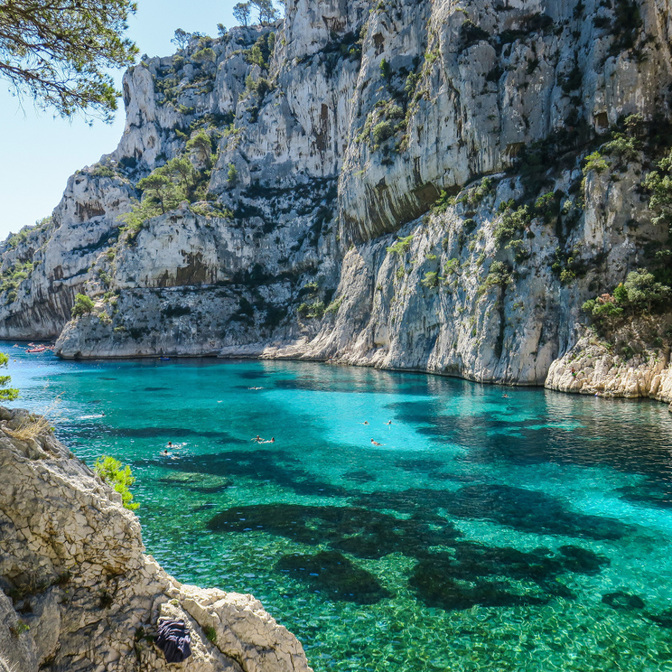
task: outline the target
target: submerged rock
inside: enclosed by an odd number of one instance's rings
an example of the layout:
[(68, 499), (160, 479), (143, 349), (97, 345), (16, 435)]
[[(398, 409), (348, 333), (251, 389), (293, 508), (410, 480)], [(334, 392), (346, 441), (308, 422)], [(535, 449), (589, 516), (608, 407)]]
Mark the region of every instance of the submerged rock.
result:
[(641, 609), (645, 607), (645, 603), (639, 596), (622, 591), (616, 591), (616, 592), (605, 594), (602, 598), (602, 602), (617, 610), (629, 611)]
[(349, 601), (364, 605), (375, 604), (384, 598), (390, 596), (389, 592), (383, 587), (374, 575), (357, 566), (339, 552), (333, 551), (323, 551), (315, 555), (309, 555), (295, 554), (283, 556), (276, 565), (277, 570), (290, 573), (294, 577), (309, 584), (323, 593), (325, 597), (335, 600)]
[(192, 653), (187, 668), (196, 672), (239, 672), (243, 669), (267, 672), (310, 672), (301, 644), (263, 609), (262, 604), (251, 596), (182, 585), (166, 573), (150, 556), (145, 555), (138, 518), (121, 506), (121, 496), (104, 483), (48, 433), (39, 433), (26, 412), (2, 410), (0, 426), (0, 471), (3, 483), (0, 492), (0, 534), (2, 541), (0, 560), (0, 668), (25, 672), (44, 670), (86, 672), (103, 669), (107, 672), (164, 671), (170, 669), (161, 652), (151, 644), (160, 617), (183, 621), (190, 632)]
[(419, 518), (400, 519), (390, 515), (362, 508), (329, 506), (306, 506), (291, 504), (265, 504), (236, 507), (217, 514), (207, 524), (208, 529), (219, 532), (263, 532), (283, 536), (300, 543), (314, 545), (327, 543), (334, 549), (362, 558), (377, 559), (394, 552), (399, 552), (410, 557), (424, 557), (432, 546), (451, 543), (460, 535), (446, 519), (438, 521)]

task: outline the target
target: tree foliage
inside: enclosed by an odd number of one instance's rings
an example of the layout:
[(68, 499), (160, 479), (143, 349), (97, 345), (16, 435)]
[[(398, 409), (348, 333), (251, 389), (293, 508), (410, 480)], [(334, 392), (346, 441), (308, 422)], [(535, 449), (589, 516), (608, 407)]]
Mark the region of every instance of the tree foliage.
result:
[(0, 73), (11, 83), (15, 94), (31, 96), (39, 107), (55, 109), (61, 116), (68, 117), (79, 111), (111, 121), (120, 94), (114, 87), (112, 78), (106, 71), (111, 68), (132, 66), (137, 49), (129, 39), (123, 37), (129, 14), (136, 12), (136, 4), (130, 0), (49, 0), (43, 3), (32, 0), (3, 0), (0, 4)]
[(94, 470), (101, 478), (105, 482), (116, 490), (121, 495), (124, 508), (131, 510), (136, 510), (140, 504), (132, 502), (133, 496), (130, 489), (136, 479), (132, 475), (130, 466), (124, 465), (118, 460), (112, 457), (103, 455), (97, 459), (94, 465)]
[[(19, 390), (14, 388), (7, 388), (12, 378), (9, 376), (5, 375), (0, 377), (0, 400), (5, 401), (11, 401), (17, 398), (19, 394)], [(3, 353), (0, 353), (0, 367), (6, 367), (8, 363), (9, 359), (7, 355)]]
[(233, 11), (233, 15), (236, 20), (243, 26), (248, 26), (249, 24), (251, 13), (251, 2), (239, 2), (234, 6)]
[(647, 270), (631, 271), (624, 282), (620, 284), (614, 289), (612, 294), (604, 294), (583, 304), (582, 309), (596, 321), (604, 323), (627, 314), (631, 315), (646, 314), (669, 307), (672, 296), (672, 289), (664, 284), (657, 281), (654, 275)]
[[(175, 157), (139, 181), (136, 186), (142, 193), (141, 200), (135, 204), (131, 212), (121, 216), (133, 239), (147, 220), (175, 209), (184, 201), (192, 203), (205, 199), (212, 166), (215, 158), (212, 154), (212, 138), (204, 131), (199, 131), (187, 142), (186, 147), (189, 154)], [(198, 170), (195, 164), (202, 168)]]
[(71, 313), (73, 318), (89, 314), (94, 310), (94, 301), (86, 295), (78, 293), (75, 297), (75, 302), (72, 308)]
[(278, 17), (278, 13), (273, 4), (272, 0), (250, 0), (250, 4), (257, 10), (258, 15), (258, 19), (261, 25), (274, 22)]

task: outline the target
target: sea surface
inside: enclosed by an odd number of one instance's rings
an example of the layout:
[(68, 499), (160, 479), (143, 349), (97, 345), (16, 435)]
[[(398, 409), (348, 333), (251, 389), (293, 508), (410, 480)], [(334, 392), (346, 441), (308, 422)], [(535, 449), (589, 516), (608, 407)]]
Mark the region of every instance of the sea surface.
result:
[[(137, 480), (134, 488), (147, 551), (180, 581), (255, 595), (279, 622), (298, 635), (316, 672), (549, 671), (672, 671), (672, 416), (664, 404), (566, 395), (538, 389), (488, 386), (447, 378), (308, 363), (206, 360), (61, 362), (50, 353), (30, 355), (6, 342), (0, 350), (10, 355), (9, 372), (22, 397), (11, 405), (46, 411), (54, 422), (57, 436), (90, 465), (103, 453), (130, 464)], [(162, 455), (169, 440), (179, 446)]]

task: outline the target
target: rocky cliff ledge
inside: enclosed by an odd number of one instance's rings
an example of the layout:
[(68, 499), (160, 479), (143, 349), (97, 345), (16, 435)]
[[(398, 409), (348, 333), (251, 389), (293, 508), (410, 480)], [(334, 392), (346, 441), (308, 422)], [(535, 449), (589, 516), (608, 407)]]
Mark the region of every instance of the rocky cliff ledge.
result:
[[(124, 76), (127, 127), (116, 151), (74, 175), (51, 219), (10, 239), (3, 248), (0, 290), (0, 338), (58, 338), (57, 351), (62, 357), (219, 356), (296, 357), (454, 375), (485, 382), (543, 385), (553, 364), (575, 348), (589, 317), (581, 308), (587, 300), (610, 294), (637, 269), (669, 283), (672, 152), (672, 13), (662, 0), (581, 0), (445, 2), (441, 0), (287, 0), (285, 20), (272, 26), (236, 28), (218, 39), (198, 37), (173, 57), (145, 59)], [(649, 345), (667, 368), (671, 331), (662, 328)], [(70, 320), (76, 293), (84, 293), (94, 302)], [(639, 386), (641, 394), (670, 396)], [(669, 313), (669, 298), (655, 310)], [(575, 390), (555, 379), (548, 385)]]
[[(105, 484), (46, 431), (35, 435), (33, 421), (26, 411), (0, 409), (0, 540), (0, 671), (5, 672), (95, 672), (141, 672), (187, 669), (197, 672), (310, 672), (301, 644), (251, 596), (179, 584), (143, 551), (140, 526), (136, 516), (121, 506), (121, 496)], [(162, 653), (152, 642), (160, 617), (184, 620), (190, 632), (193, 655), (183, 664), (168, 666)]]

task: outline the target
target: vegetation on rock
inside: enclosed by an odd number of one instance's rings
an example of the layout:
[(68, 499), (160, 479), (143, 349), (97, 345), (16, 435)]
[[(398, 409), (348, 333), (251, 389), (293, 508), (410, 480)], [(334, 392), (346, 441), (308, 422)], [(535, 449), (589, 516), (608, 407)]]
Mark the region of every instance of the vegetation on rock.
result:
[(124, 465), (118, 460), (112, 457), (103, 455), (96, 460), (94, 466), (95, 473), (100, 476), (102, 480), (112, 487), (121, 495), (124, 508), (131, 510), (136, 510), (140, 505), (133, 501), (133, 496), (129, 489), (135, 481), (129, 465)]

